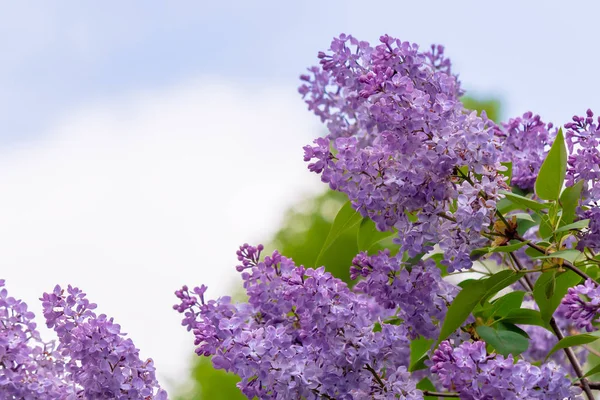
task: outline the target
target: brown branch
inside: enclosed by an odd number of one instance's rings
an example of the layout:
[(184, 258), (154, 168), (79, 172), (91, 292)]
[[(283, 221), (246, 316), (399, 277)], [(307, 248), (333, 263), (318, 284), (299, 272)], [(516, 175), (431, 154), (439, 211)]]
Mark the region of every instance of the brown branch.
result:
[(459, 394), (458, 393), (446, 392), (439, 392), (424, 390), (423, 392), (424, 396), (429, 396), (447, 398), (459, 398)]
[[(598, 284), (597, 282), (584, 272), (566, 260), (563, 260), (562, 265), (566, 268), (574, 272), (583, 278), (587, 280), (592, 280), (594, 283)], [(546, 253), (545, 249), (535, 244), (528, 241), (517, 234), (514, 238), (519, 241), (524, 242), (530, 247), (535, 249), (543, 254), (547, 254)]]
[[(563, 349), (577, 376), (580, 379), (581, 387), (586, 394), (588, 400), (594, 400), (595, 398), (591, 390), (589, 383), (585, 377), (582, 368), (573, 351), (569, 346)], [(559, 341), (563, 339), (564, 335), (556, 323), (555, 319), (552, 317), (550, 320), (550, 326)], [(513, 252), (509, 252), (510, 255), (519, 270), (524, 269), (517, 256)], [(527, 275), (523, 275), (526, 279), (527, 284), (533, 293), (533, 283), (529, 280)], [(517, 237), (521, 237), (517, 235)]]

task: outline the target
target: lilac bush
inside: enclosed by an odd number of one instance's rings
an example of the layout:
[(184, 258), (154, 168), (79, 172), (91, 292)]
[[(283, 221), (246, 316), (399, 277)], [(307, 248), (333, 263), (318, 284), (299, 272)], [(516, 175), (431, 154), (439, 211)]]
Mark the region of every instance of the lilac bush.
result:
[[(587, 361), (597, 346), (600, 305), (600, 257), (596, 253), (600, 237), (600, 122), (590, 110), (559, 127), (530, 112), (497, 124), (482, 113), (464, 108), (461, 98), (464, 92), (441, 45), (421, 51), (418, 46), (384, 35), (375, 46), (346, 34), (333, 39), (329, 51), (318, 53), (319, 65), (308, 69), (299, 90), (309, 109), (327, 126), (327, 135), (304, 147), (304, 160), (329, 188), (347, 196), (313, 265), (301, 266), (276, 250), (265, 256), (263, 246), (242, 245), (237, 253), (246, 301), (233, 301), (231, 297), (209, 298), (207, 286), (183, 287), (175, 292), (178, 301), (173, 308), (183, 315), (182, 323), (193, 336), (197, 355), (211, 358), (214, 367), (239, 375), (238, 388), (250, 399), (409, 399), (454, 398), (478, 400), (499, 399), (592, 399), (600, 384), (589, 380), (600, 368)], [(95, 307), (78, 288), (57, 286), (41, 298), (46, 325), (56, 332), (57, 342), (43, 342), (26, 304), (9, 296), (0, 279), (0, 399), (167, 399), (157, 380), (152, 360), (142, 360), (136, 347), (112, 319), (95, 313)], [(320, 260), (331, 252), (337, 237), (355, 228), (359, 252), (348, 266), (351, 283), (336, 278)]]
[[(316, 261), (315, 269), (298, 265), (277, 252), (262, 258), (262, 246), (243, 245), (237, 253), (248, 302), (233, 303), (229, 297), (207, 300), (204, 285), (191, 290), (186, 286), (175, 293), (180, 301), (174, 308), (185, 315), (183, 323), (194, 335), (198, 355), (212, 356), (214, 366), (240, 375), (239, 387), (249, 398), (420, 399), (438, 396), (471, 399), (590, 399), (600, 384), (589, 381), (582, 365), (596, 336), (583, 333), (596, 330), (600, 258), (594, 253), (600, 225), (595, 201), (600, 160), (597, 148), (597, 124), (590, 113), (565, 125), (566, 133), (529, 111), (500, 125), (461, 105), (463, 91), (440, 45), (421, 52), (416, 45), (384, 35), (376, 47), (345, 34), (334, 39), (328, 52), (319, 52), (320, 65), (309, 69), (299, 90), (311, 111), (327, 126), (328, 133), (303, 149), (309, 170), (320, 175), (330, 188), (348, 195), (349, 205), (341, 208), (318, 260), (340, 233), (358, 225), (358, 253), (349, 266), (352, 288), (331, 275)], [(447, 277), (461, 274), (472, 268), (482, 278), (465, 280), (457, 287)], [(378, 243), (391, 237), (383, 251)]]
[(58, 343), (42, 341), (31, 313), (24, 302), (8, 296), (4, 280), (0, 280), (0, 373), (0, 399), (114, 399), (167, 400), (167, 395), (157, 382), (152, 360), (141, 360), (138, 350), (130, 339), (126, 339), (120, 331), (120, 327), (104, 315), (95, 315), (96, 305), (88, 301), (84, 293), (79, 289), (69, 286), (66, 292), (57, 285), (51, 293), (43, 293), (42, 302), (47, 326), (54, 329), (58, 338)]

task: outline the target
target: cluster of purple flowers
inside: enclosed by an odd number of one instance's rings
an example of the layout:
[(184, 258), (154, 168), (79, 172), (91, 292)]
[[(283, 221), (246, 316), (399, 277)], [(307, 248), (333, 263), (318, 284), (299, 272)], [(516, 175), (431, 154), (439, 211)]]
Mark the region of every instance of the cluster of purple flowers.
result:
[(431, 359), (432, 363), (431, 371), (437, 375), (441, 383), (445, 388), (458, 392), (462, 400), (521, 399), (538, 399), (549, 400), (578, 399), (581, 390), (571, 385), (565, 371), (559, 366), (551, 362), (544, 364), (540, 367), (535, 366), (521, 359), (516, 362), (511, 355), (505, 358), (501, 355), (486, 353), (486, 343), (480, 341), (472, 342), (463, 342), (459, 347), (452, 347), (448, 341), (443, 341), (435, 351)]
[(74, 387), (67, 377), (62, 357), (54, 348), (53, 343), (43, 343), (34, 321), (34, 314), (28, 310), (27, 304), (22, 301), (8, 295), (4, 280), (0, 279), (0, 398), (7, 399), (42, 399), (51, 398), (62, 399), (79, 398)]
[[(383, 323), (385, 319), (394, 315), (394, 311), (381, 306), (371, 297), (351, 291), (346, 284), (321, 268), (313, 269), (297, 266), (292, 261), (276, 252), (260, 261), (261, 247), (243, 245), (238, 252), (242, 277), (248, 298), (248, 303), (232, 304), (229, 297), (206, 301), (204, 297), (206, 287), (198, 287), (193, 290), (185, 287), (175, 293), (181, 302), (173, 307), (186, 315), (182, 323), (195, 334), (198, 355), (212, 356), (215, 367), (231, 371), (241, 377), (240, 388), (249, 398), (274, 399), (303, 398), (310, 399), (325, 398), (348, 399), (362, 398), (391, 399), (421, 399), (423, 395), (407, 372), (409, 356), (409, 333), (404, 325)], [(377, 323), (381, 329), (374, 329)]]
[(496, 135), (500, 138), (503, 151), (499, 154), (502, 162), (512, 162), (512, 173), (511, 184), (523, 190), (532, 191), (540, 168), (553, 141), (556, 134), (556, 130), (551, 123), (546, 124), (541, 120), (539, 115), (535, 115), (531, 112), (526, 112), (520, 117), (509, 119), (508, 123), (503, 123), (501, 128), (498, 128)]
[(565, 124), (567, 145), (569, 150), (567, 177), (567, 184), (572, 185), (579, 181), (583, 181), (583, 191), (581, 207), (578, 213), (580, 218), (590, 220), (588, 229), (580, 235), (580, 239), (576, 247), (582, 251), (587, 248), (594, 250), (600, 250), (600, 210), (597, 200), (600, 195), (600, 117), (595, 119), (592, 111), (588, 109), (585, 116), (574, 116), (571, 122)]
[[(167, 394), (160, 387), (156, 379), (152, 360), (142, 361), (132, 341), (124, 337), (118, 325), (104, 315), (97, 316), (92, 310), (97, 306), (88, 301), (79, 289), (69, 286), (66, 293), (57, 285), (53, 292), (44, 294), (42, 300), (47, 325), (57, 333), (59, 343), (55, 349), (53, 343), (43, 343), (33, 321), (34, 315), (28, 311), (25, 303), (8, 296), (5, 287), (0, 292), (0, 393), (2, 399), (108, 399), (167, 400)], [(4, 281), (0, 279), (0, 287), (4, 287)]]
[(103, 314), (98, 316), (93, 311), (96, 307), (95, 303), (90, 303), (82, 291), (69, 285), (66, 292), (57, 285), (51, 293), (44, 293), (42, 298), (43, 312), (48, 327), (54, 329), (59, 339), (58, 352), (63, 356), (68, 378), (81, 387), (85, 399), (144, 399), (167, 400), (167, 393), (160, 388), (155, 376), (155, 370), (152, 359), (144, 360), (140, 359), (139, 352), (131, 340), (121, 333), (119, 325), (114, 323), (112, 319)]
[(600, 311), (600, 288), (597, 283), (591, 280), (587, 280), (584, 284), (569, 288), (567, 294), (563, 299), (559, 308), (566, 318), (572, 321), (577, 328), (584, 329), (589, 332), (595, 330), (592, 322), (597, 322), (596, 316)]
[(331, 54), (320, 53), (321, 67), (310, 68), (311, 75), (301, 77), (306, 82), (300, 89), (310, 107), (327, 125), (330, 135), (316, 140), (314, 146), (305, 146), (305, 160), (311, 162), (308, 169), (321, 174), (321, 179), (333, 189), (347, 193), (354, 207), (363, 215), (370, 217), (381, 231), (398, 229), (401, 246), (412, 256), (432, 249), (432, 243), (440, 243), (450, 271), (470, 267), (469, 251), (486, 243), (480, 231), (491, 224), (499, 189), (506, 187), (499, 170), (498, 140), (495, 136), (495, 125), (485, 117), (464, 109), (459, 99), (462, 92), (456, 77), (450, 73), (450, 62), (444, 57), (442, 46), (434, 46), (430, 52), (420, 52), (418, 46), (386, 36), (380, 38), (381, 44), (374, 47), (351, 36), (342, 35), (331, 43)]
[(365, 251), (355, 257), (351, 269), (351, 278), (355, 279), (360, 276), (364, 278), (355, 287), (356, 291), (365, 293), (371, 296), (385, 308), (398, 310), (396, 314), (402, 320), (411, 338), (415, 338), (421, 335), (426, 338), (436, 338), (439, 333), (439, 325), (444, 318), (447, 308), (458, 291), (457, 287), (442, 280), (440, 271), (433, 260), (426, 260), (411, 266), (403, 262), (399, 256), (391, 257), (388, 249), (370, 257)]

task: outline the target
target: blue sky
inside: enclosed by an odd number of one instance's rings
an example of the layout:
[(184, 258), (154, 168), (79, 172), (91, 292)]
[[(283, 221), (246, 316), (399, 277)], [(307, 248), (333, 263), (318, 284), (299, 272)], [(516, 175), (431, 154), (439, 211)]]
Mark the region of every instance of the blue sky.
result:
[(171, 310), (173, 291), (183, 284), (209, 284), (209, 297), (226, 293), (233, 283), (236, 245), (266, 240), (279, 224), (286, 208), (300, 198), (324, 189), (316, 177), (305, 171), (301, 147), (323, 131), (315, 117), (309, 114), (296, 92), (299, 74), (316, 61), (316, 53), (327, 48), (333, 36), (343, 32), (374, 42), (383, 32), (426, 46), (432, 43), (444, 44), (466, 89), (478, 95), (499, 97), (507, 117), (531, 110), (559, 124), (590, 107), (600, 112), (597, 29), (599, 7), (591, 2), (432, 2), (396, 1), (371, 3), (351, 0), (287, 2), (266, 1), (176, 2), (0, 2), (0, 222), (0, 272), (13, 296), (24, 298), (39, 315), (38, 296), (56, 283), (80, 285), (105, 314), (114, 316), (142, 350), (142, 356), (154, 358), (161, 378), (170, 387), (178, 383), (192, 353), (192, 340), (179, 325), (179, 316)]
[(202, 74), (265, 85), (275, 82), (295, 85), (297, 75), (314, 60), (315, 51), (326, 48), (332, 36), (344, 31), (374, 42), (384, 32), (424, 45), (434, 42), (445, 44), (467, 89), (480, 93), (499, 96), (504, 100), (507, 112), (520, 113), (529, 107), (544, 113), (545, 119), (562, 120), (574, 113), (599, 104), (594, 95), (600, 88), (596, 74), (598, 56), (595, 44), (597, 6), (590, 2), (520, 2), (486, 3), (473, 1), (428, 3), (401, 1), (366, 3), (358, 1), (327, 1), (283, 2), (279, 1), (165, 2), (108, 2), (99, 3), (5, 2), (0, 18), (0, 83), (4, 90), (0, 94), (0, 121), (2, 142), (18, 140), (37, 135), (50, 121), (83, 103), (95, 102), (125, 92), (172, 84)]

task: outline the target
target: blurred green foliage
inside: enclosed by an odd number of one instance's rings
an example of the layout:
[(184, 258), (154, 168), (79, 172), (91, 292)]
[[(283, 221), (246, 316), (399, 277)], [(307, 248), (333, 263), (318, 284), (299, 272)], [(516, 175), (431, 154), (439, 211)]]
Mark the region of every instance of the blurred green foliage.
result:
[(461, 99), (464, 105), (467, 109), (476, 110), (481, 114), (481, 111), (485, 111), (489, 119), (497, 123), (500, 121), (501, 113), (501, 105), (499, 101), (495, 99), (480, 99), (475, 97), (465, 96)]
[[(315, 267), (315, 261), (327, 237), (335, 216), (347, 199), (345, 194), (329, 190), (318, 196), (300, 202), (287, 211), (283, 225), (266, 246), (265, 255), (276, 249), (285, 256), (294, 259), (295, 263), (310, 267)], [(208, 358), (194, 356), (194, 365), (191, 371), (189, 386), (173, 398), (180, 400), (242, 400), (246, 398), (235, 385), (239, 378), (222, 370), (215, 370)], [(358, 253), (357, 234), (360, 223), (340, 235), (321, 259), (321, 264), (325, 265), (329, 272), (351, 285), (349, 270), (353, 257)], [(500, 103), (495, 100), (482, 100), (469, 97), (464, 97), (463, 102), (467, 108), (479, 111), (485, 110), (489, 118), (497, 122), (500, 114)], [(369, 252), (376, 252), (389, 242), (374, 246)]]

